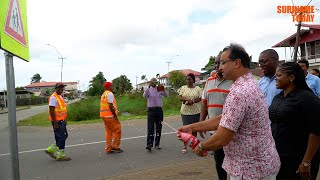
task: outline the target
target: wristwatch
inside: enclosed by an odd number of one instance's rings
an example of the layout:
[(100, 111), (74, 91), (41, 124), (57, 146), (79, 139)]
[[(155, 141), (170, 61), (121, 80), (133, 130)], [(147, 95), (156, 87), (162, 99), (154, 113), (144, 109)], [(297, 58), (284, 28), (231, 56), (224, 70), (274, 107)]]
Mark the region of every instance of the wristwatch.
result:
[(309, 162), (302, 162), (303, 166), (306, 167), (310, 166), (312, 164)]

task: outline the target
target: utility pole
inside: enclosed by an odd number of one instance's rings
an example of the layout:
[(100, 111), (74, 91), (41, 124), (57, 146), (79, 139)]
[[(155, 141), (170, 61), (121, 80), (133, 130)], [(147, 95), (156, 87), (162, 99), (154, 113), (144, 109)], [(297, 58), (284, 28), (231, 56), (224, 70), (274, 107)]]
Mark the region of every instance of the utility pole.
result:
[(60, 57), (57, 58), (62, 60), (61, 63), (61, 78), (60, 82), (62, 82), (62, 78), (63, 64), (63, 60), (66, 59), (66, 58), (62, 56), (62, 55), (55, 46), (54, 46), (50, 44), (45, 44), (52, 47), (57, 51), (60, 56)]
[(171, 61), (167, 61), (169, 62), (165, 62), (168, 64), (168, 68), (167, 79), (167, 84), (169, 87), (169, 68)]
[(296, 40), (294, 48), (294, 53), (293, 62), (297, 62), (297, 55), (300, 39), (300, 35), (301, 25), (302, 13), (300, 13), (300, 20), (297, 26)]
[(136, 76), (136, 91), (138, 91), (138, 86), (137, 82), (138, 76)]

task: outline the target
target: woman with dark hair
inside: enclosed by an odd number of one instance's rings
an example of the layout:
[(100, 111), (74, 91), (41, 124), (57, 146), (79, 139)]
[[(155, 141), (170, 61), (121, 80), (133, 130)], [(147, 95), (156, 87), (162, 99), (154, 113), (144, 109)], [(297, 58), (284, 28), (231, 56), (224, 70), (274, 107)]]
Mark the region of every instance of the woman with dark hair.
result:
[[(182, 101), (181, 109), (180, 109), (182, 120), (183, 125), (186, 125), (194, 123), (199, 122), (200, 118), (201, 106), (201, 100), (202, 90), (199, 86), (195, 86), (195, 77), (193, 73), (189, 73), (187, 76), (187, 85), (182, 86), (178, 91), (180, 101)], [(187, 152), (187, 146), (183, 146), (182, 152), (183, 154)], [(191, 133), (195, 136), (197, 136), (197, 135), (196, 131), (195, 133)]]
[(276, 87), (279, 89), (283, 89), (280, 94), (275, 96), (269, 109), (269, 114), (271, 122), (272, 132), (281, 161), (281, 167), (276, 179), (296, 180), (305, 179), (316, 179), (316, 175), (311, 176), (311, 162), (319, 147), (320, 141), (320, 123), (319, 119), (320, 115), (320, 101), (311, 90), (306, 83), (304, 73), (299, 64), (292, 62), (288, 62), (283, 64), (280, 64), (276, 71)]
[(312, 74), (320, 78), (320, 71), (317, 69), (312, 69), (311, 71), (310, 69), (310, 74)]

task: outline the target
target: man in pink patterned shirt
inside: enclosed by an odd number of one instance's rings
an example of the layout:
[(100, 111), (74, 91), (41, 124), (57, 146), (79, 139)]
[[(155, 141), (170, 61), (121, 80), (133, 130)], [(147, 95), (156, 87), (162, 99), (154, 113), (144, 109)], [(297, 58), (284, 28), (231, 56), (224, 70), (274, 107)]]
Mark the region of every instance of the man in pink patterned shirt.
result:
[(280, 168), (280, 161), (271, 132), (267, 106), (265, 102), (263, 93), (249, 71), (250, 63), (250, 59), (244, 48), (236, 44), (232, 44), (223, 49), (220, 62), (220, 69), (222, 70), (224, 79), (232, 80), (234, 82), (230, 89), (230, 92), (226, 99), (223, 109), (222, 115), (214, 117), (206, 121), (201, 122), (181, 127), (177, 130), (185, 132), (214, 130), (217, 129), (216, 133), (207, 140), (200, 143), (193, 151), (200, 156), (206, 156), (205, 151), (215, 150), (223, 147), (225, 152), (225, 158), (223, 163), (223, 167), (230, 176), (230, 180), (276, 180), (276, 176)]

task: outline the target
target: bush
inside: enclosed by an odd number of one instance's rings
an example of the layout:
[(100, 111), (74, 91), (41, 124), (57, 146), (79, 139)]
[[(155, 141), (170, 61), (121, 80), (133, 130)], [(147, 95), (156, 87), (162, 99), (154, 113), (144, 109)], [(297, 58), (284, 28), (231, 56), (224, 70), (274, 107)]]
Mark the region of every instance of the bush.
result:
[(82, 99), (79, 101), (68, 105), (68, 120), (73, 121), (80, 121), (85, 120), (96, 119), (100, 118), (100, 99), (99, 99), (96, 97), (90, 97), (86, 99)]
[[(81, 100), (72, 104), (68, 105), (68, 120), (73, 121), (79, 121), (96, 119), (100, 119), (100, 97), (90, 97), (86, 99), (81, 99)], [(138, 116), (143, 115), (147, 115), (147, 100), (143, 98), (143, 92), (138, 92), (134, 93), (120, 95), (116, 95), (117, 105), (120, 115), (124, 112), (128, 112), (129, 114)], [(171, 111), (169, 112), (180, 111), (181, 103), (176, 93), (172, 93), (167, 97), (163, 98), (163, 105), (164, 111)]]

